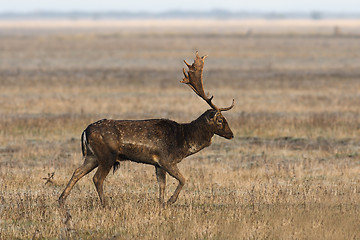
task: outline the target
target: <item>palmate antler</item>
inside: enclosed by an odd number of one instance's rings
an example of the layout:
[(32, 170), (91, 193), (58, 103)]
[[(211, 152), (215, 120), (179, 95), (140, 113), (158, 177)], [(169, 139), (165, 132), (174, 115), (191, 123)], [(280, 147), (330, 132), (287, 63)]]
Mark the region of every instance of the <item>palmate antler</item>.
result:
[(232, 104), (230, 107), (223, 108), (219, 108), (214, 104), (212, 102), (213, 96), (209, 97), (207, 97), (204, 91), (203, 84), (203, 70), (204, 62), (207, 56), (206, 55), (201, 57), (198, 54), (198, 52), (196, 52), (196, 57), (193, 64), (191, 65), (186, 62), (186, 60), (184, 60), (185, 63), (189, 69), (187, 73), (185, 69), (183, 69), (184, 76), (185, 76), (182, 82), (183, 83), (187, 84), (194, 92), (208, 103), (214, 110), (221, 111), (227, 111), (233, 108), (234, 104), (234, 98)]

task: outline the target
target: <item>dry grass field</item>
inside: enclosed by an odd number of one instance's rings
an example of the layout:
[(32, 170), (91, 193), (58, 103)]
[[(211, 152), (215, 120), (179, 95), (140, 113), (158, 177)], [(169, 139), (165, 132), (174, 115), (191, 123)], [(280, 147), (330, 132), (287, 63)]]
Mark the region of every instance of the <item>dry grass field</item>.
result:
[[(98, 23), (47, 23), (42, 25), (0, 22), (0, 239), (345, 239), (360, 239), (360, 35), (354, 27), (358, 22), (286, 22), (197, 22), (193, 24), (188, 20), (183, 25), (178, 22), (164, 24), (144, 22)], [(204, 81), (205, 89), (214, 95), (215, 105), (228, 106), (235, 97), (235, 109), (224, 113), (235, 135), (231, 141), (214, 136), (212, 146), (182, 161), (179, 166), (187, 180), (178, 200), (174, 205), (163, 208), (157, 204), (158, 191), (154, 167), (128, 162), (123, 163), (115, 174), (110, 173), (105, 182), (105, 194), (110, 206), (101, 208), (92, 180), (93, 173), (81, 179), (71, 192), (64, 210), (58, 207), (57, 200), (76, 167), (82, 163), (80, 144), (80, 135), (89, 123), (102, 118), (127, 119), (168, 118), (181, 122), (189, 122), (197, 117), (209, 107), (187, 87), (178, 82), (182, 79), (183, 58), (192, 61), (196, 50), (209, 56), (205, 66)], [(167, 198), (174, 191), (177, 182), (168, 176), (166, 194)], [(46, 181), (51, 172), (53, 177)]]

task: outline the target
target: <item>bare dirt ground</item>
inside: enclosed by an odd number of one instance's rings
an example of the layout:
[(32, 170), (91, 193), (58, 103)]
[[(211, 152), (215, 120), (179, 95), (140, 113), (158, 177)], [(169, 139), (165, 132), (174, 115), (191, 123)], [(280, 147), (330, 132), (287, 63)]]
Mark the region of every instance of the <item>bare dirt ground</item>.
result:
[[(348, 239), (360, 239), (360, 137), (360, 48), (357, 20), (339, 21), (192, 21), (188, 20), (183, 22), (143, 21), (113, 22), (100, 21), (44, 22), (0, 22), (0, 235), (0, 239), (59, 238), (89, 239), (100, 238), (129, 239), (222, 239), (263, 238)], [(110, 207), (101, 208), (92, 181), (92, 173), (80, 180), (68, 198), (66, 211), (59, 209), (56, 201), (76, 167), (81, 165), (80, 134), (89, 123), (102, 118), (129, 119), (168, 118), (181, 122), (190, 122), (209, 107), (189, 89), (179, 82), (182, 78), (183, 58), (191, 62), (196, 50), (209, 56), (205, 63), (204, 88), (213, 95), (215, 104), (227, 107), (235, 97), (235, 108), (225, 114), (236, 136), (230, 141), (215, 136), (212, 146), (178, 164), (187, 181), (177, 203), (164, 209), (157, 204), (157, 185), (153, 167), (127, 162), (121, 165), (119, 171), (108, 176), (104, 186)], [(176, 182), (168, 176), (167, 197), (175, 190)]]

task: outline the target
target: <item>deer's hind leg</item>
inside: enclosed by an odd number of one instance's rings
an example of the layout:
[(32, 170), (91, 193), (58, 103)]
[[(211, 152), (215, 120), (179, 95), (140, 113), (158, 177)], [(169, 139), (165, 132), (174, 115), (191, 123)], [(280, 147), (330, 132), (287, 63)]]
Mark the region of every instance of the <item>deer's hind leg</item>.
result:
[(89, 156), (85, 156), (85, 159), (83, 165), (76, 169), (73, 174), (66, 187), (60, 196), (58, 200), (60, 205), (64, 205), (64, 203), (71, 190), (78, 180), (79, 180), (84, 176), (90, 172), (99, 165), (98, 164), (96, 157), (93, 155), (87, 155)]
[(103, 189), (103, 183), (110, 170), (112, 166), (113, 165), (100, 165), (97, 170), (93, 178), (93, 181), (94, 183), (100, 199), (101, 204), (105, 207), (106, 203), (104, 196)]
[(112, 139), (106, 139), (108, 140), (104, 142), (99, 144), (94, 144), (91, 146), (95, 153), (98, 160), (99, 165), (97, 170), (94, 176), (93, 177), (93, 181), (95, 185), (101, 203), (104, 207), (106, 204), (106, 202), (104, 197), (103, 186), (104, 181), (111, 169), (116, 163), (118, 159), (119, 154), (117, 148), (116, 150), (116, 145), (114, 145)]

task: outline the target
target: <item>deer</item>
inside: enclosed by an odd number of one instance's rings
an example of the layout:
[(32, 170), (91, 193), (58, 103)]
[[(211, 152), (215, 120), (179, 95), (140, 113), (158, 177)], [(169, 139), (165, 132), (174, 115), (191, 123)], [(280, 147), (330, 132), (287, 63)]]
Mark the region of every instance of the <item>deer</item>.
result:
[[(184, 59), (184, 62), (188, 68), (187, 74), (183, 67), (184, 78), (181, 82), (187, 85), (201, 98), (211, 107), (196, 119), (189, 123), (180, 123), (167, 119), (127, 120), (113, 120), (103, 119), (90, 124), (82, 133), (81, 138), (82, 153), (84, 161), (82, 165), (75, 170), (72, 176), (58, 200), (59, 204), (63, 206), (65, 201), (74, 185), (83, 177), (96, 168), (97, 170), (93, 177), (93, 181), (97, 191), (102, 206), (106, 206), (103, 189), (103, 183), (112, 167), (114, 174), (122, 161), (129, 161), (151, 165), (155, 166), (155, 171), (157, 180), (159, 187), (159, 202), (164, 205), (167, 204), (172, 204), (177, 201), (179, 194), (185, 183), (185, 179), (179, 170), (177, 164), (187, 157), (198, 152), (206, 147), (210, 146), (212, 137), (216, 135), (220, 136), (226, 139), (232, 139), (234, 136), (222, 112), (232, 109), (234, 105), (234, 98), (230, 107), (219, 108), (212, 102), (213, 96), (209, 97), (205, 94), (203, 86), (203, 69), (206, 56), (200, 57), (197, 51), (194, 62), (190, 65)], [(167, 174), (176, 179), (178, 184), (173, 194), (165, 204), (164, 199)]]

